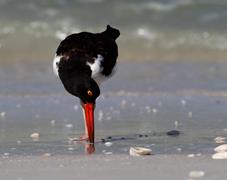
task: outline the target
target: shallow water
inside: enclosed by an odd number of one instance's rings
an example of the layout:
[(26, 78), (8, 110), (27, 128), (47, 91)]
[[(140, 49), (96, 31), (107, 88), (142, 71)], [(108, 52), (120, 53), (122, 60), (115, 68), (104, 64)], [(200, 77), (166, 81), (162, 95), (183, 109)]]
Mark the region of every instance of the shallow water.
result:
[(52, 58), (59, 41), (69, 34), (83, 31), (102, 32), (108, 23), (120, 29), (121, 35), (118, 41), (120, 48), (120, 56), (125, 60), (151, 60), (155, 61), (160, 58), (170, 60), (193, 58), (207, 60), (221, 60), (225, 59), (227, 50), (226, 17), (227, 4), (225, 0), (219, 0), (215, 1), (207, 0), (144, 0), (137, 1), (127, 0), (122, 1), (118, 0), (113, 1), (101, 0), (63, 0), (59, 1), (47, 0), (30, 0), (29, 2), (25, 0), (1, 0), (0, 5), (0, 51), (1, 55), (0, 62), (24, 60), (33, 62)]
[[(209, 154), (213, 153), (213, 148), (217, 146), (213, 138), (219, 136), (227, 137), (227, 114), (226, 109), (227, 107), (226, 76), (227, 63), (152, 63), (126, 63), (124, 64), (119, 64), (116, 74), (108, 81), (103, 83), (101, 96), (98, 100), (95, 115), (96, 136), (95, 151), (96, 154), (127, 154), (131, 146), (142, 146), (151, 148), (155, 154)], [(76, 142), (69, 142), (69, 137), (79, 137), (83, 132), (83, 126), (82, 113), (77, 99), (66, 93), (58, 79), (52, 73), (51, 67), (45, 64), (21, 64), (13, 66), (1, 66), (0, 77), (1, 86), (0, 101), (0, 153), (2, 156), (17, 155), (42, 155), (46, 153), (53, 155), (63, 154), (72, 155), (85, 153), (85, 147), (84, 143)], [(166, 132), (174, 129), (178, 130), (182, 133), (176, 137), (167, 136)], [(36, 132), (40, 134), (39, 140), (34, 141), (30, 136), (30, 134)], [(102, 139), (114, 143), (109, 147), (100, 141)], [(111, 135), (111, 139), (107, 138)]]

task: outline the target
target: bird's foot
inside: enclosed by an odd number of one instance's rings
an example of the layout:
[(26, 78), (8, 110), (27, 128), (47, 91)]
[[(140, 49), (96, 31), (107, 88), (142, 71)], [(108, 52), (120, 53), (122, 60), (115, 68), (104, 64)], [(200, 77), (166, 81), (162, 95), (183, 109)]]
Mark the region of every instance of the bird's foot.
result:
[(79, 141), (88, 141), (88, 136), (86, 135), (81, 136), (79, 137)]
[(88, 136), (86, 135), (82, 135), (84, 136), (76, 137), (71, 137), (70, 136), (69, 141), (74, 142), (78, 141), (81, 142), (88, 141)]

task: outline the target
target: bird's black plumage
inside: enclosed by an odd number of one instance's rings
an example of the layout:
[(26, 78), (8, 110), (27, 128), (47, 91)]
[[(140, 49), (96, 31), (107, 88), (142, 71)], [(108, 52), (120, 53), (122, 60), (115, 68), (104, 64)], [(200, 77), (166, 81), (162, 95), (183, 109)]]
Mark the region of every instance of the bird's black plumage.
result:
[[(99, 88), (92, 76), (92, 72), (91, 67), (87, 64), (93, 64), (98, 55), (101, 55), (103, 58), (101, 62), (101, 70), (100, 74), (104, 76), (109, 76), (112, 72), (117, 60), (118, 54), (118, 47), (115, 41), (120, 34), (119, 30), (113, 28), (108, 25), (106, 30), (104, 32), (98, 33), (83, 32), (70, 35), (63, 40), (58, 47), (55, 55), (61, 58), (57, 65), (58, 67), (58, 74), (66, 90), (70, 93), (80, 98), (82, 101), (95, 102), (95, 99), (99, 96), (100, 92)], [(91, 90), (93, 93), (92, 97), (86, 95), (87, 90)]]
[(108, 25), (106, 30), (105, 31), (101, 33), (97, 33), (83, 32), (70, 35), (60, 43), (59, 47), (57, 49), (56, 53), (58, 56), (61, 55), (63, 56), (63, 59), (73, 61), (84, 61), (84, 65), (87, 62), (93, 62), (95, 57), (99, 54), (103, 56), (104, 60), (101, 64), (103, 68), (102, 74), (106, 76), (110, 75), (116, 63), (116, 60), (118, 56), (118, 49), (117, 45), (115, 41), (120, 34), (119, 30), (113, 28)]

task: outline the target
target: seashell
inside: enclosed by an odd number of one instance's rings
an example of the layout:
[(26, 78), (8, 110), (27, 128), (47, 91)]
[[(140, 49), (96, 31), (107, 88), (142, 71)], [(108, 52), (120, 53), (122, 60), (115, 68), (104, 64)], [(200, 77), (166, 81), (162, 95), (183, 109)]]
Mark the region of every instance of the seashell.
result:
[(66, 124), (65, 127), (68, 128), (73, 128), (73, 125), (69, 123), (70, 124)]
[(203, 171), (192, 171), (190, 172), (189, 173), (189, 177), (192, 178), (199, 178), (204, 176), (205, 174), (205, 172)]
[(195, 157), (195, 154), (188, 154), (187, 157), (191, 158)]
[(129, 151), (129, 154), (133, 156), (138, 156), (147, 155), (151, 155), (152, 150), (148, 148), (138, 147), (131, 147)]
[(213, 140), (217, 143), (225, 143), (226, 139), (226, 137), (218, 136), (220, 137), (217, 137)]
[(109, 147), (113, 145), (113, 143), (111, 142), (105, 142), (105, 146)]
[(219, 152), (227, 151), (227, 144), (223, 144), (219, 146), (217, 146), (214, 150), (214, 151)]
[(38, 133), (32, 133), (31, 135), (30, 133), (30, 137), (33, 139), (39, 139), (40, 134)]
[(49, 157), (53, 155), (49, 153), (45, 153), (41, 156), (44, 157)]
[(212, 159), (227, 159), (227, 152), (225, 151), (221, 151), (223, 152), (219, 152), (212, 155)]

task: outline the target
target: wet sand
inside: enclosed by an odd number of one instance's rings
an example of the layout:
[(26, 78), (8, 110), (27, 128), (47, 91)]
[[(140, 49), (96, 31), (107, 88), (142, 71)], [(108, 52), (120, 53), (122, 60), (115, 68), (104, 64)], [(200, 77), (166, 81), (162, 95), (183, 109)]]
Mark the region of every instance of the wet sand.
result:
[[(104, 83), (102, 87), (102, 94), (97, 103), (96, 112), (96, 136), (95, 151), (91, 156), (86, 153), (87, 144), (69, 141), (69, 138), (78, 137), (83, 133), (83, 126), (82, 113), (79, 105), (79, 101), (66, 93), (61, 84), (52, 74), (51, 67), (42, 64), (32, 65), (9, 66), (1, 67), (0, 76), (1, 83), (0, 104), (0, 154), (1, 162), (0, 173), (1, 179), (86, 179), (90, 178), (101, 179), (123, 179), (127, 178), (136, 179), (146, 179), (150, 178), (161, 179), (193, 179), (197, 177), (189, 177), (189, 173), (199, 176), (204, 176), (204, 179), (223, 179), (227, 176), (224, 167), (226, 160), (217, 160), (211, 159), (216, 146), (227, 143), (225, 139), (221, 142), (214, 141), (216, 137), (227, 137), (227, 94), (226, 90), (227, 64), (223, 63), (169, 63), (133, 63), (129, 64), (120, 64), (116, 75), (110, 80)], [(140, 146), (152, 149), (154, 155), (143, 157), (133, 157), (129, 155), (129, 147)], [(173, 129), (181, 131), (179, 136), (169, 136), (165, 133)], [(33, 133), (39, 133), (39, 138), (35, 139), (29, 136)], [(111, 143), (107, 146), (101, 139)]]
[(42, 157), (33, 156), (29, 157), (20, 156), (7, 158), (1, 158), (0, 169), (0, 178), (7, 180), (15, 179), (18, 180), (34, 180), (45, 179), (43, 180), (54, 179), (58, 180), (65, 179), (71, 180), (76, 179), (86, 180), (89, 179), (95, 179), (104, 180), (109, 179), (113, 180), (122, 179), (158, 179), (162, 180), (167, 179), (173, 179), (177, 180), (184, 179), (210, 179), (214, 180), (225, 179), (227, 173), (225, 168), (226, 164), (226, 161), (212, 161), (208, 155), (203, 155), (199, 157), (189, 158), (187, 156), (174, 154), (176, 155), (157, 155), (146, 157), (131, 157), (124, 155), (117, 155), (105, 156), (101, 155), (83, 156), (64, 156)]

